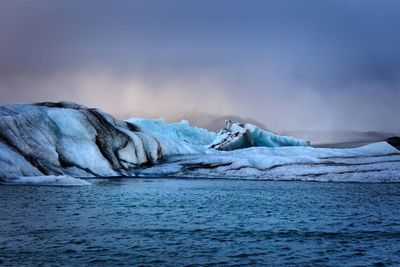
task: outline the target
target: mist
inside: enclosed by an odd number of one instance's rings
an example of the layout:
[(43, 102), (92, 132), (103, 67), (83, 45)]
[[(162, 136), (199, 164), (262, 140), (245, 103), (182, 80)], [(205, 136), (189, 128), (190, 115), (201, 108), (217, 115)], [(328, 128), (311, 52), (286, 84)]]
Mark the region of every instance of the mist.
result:
[(40, 101), (74, 101), (88, 106), (100, 108), (121, 118), (136, 117), (162, 117), (173, 119), (192, 111), (254, 118), (273, 130), (336, 130), (400, 132), (400, 54), (399, 17), (396, 11), (400, 8), (398, 1), (367, 1), (326, 2), (304, 1), (211, 1), (121, 1), (114, 3), (103, 1), (1, 1), (0, 7), (0, 104)]

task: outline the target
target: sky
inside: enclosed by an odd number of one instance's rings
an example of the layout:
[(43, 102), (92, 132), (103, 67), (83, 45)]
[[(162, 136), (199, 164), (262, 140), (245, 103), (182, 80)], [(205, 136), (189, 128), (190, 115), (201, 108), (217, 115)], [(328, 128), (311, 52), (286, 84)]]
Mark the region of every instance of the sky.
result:
[(28, 1), (18, 0), (1, 0), (0, 5), (0, 104), (42, 101), (73, 101), (92, 107), (98, 107), (120, 118), (149, 116), (172, 118), (195, 112), (255, 118), (273, 130), (343, 130), (400, 132), (400, 1), (394, 0), (278, 1), (236, 0), (158, 0), (129, 1), (47, 0)]

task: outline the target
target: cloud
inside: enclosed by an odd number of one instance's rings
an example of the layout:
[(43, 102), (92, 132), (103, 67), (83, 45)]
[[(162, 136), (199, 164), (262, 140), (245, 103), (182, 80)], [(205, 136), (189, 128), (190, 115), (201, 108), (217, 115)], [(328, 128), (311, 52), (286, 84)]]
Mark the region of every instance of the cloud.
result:
[(5, 0), (0, 3), (0, 103), (58, 100), (71, 100), (91, 106), (97, 106), (117, 115), (156, 116), (172, 117), (193, 110), (214, 113), (254, 117), (273, 129), (336, 129), (400, 131), (400, 119), (394, 115), (400, 113), (398, 103), (400, 87), (400, 35), (398, 35), (400, 1), (359, 1), (233, 1), (121, 1), (114, 3), (107, 1), (55, 1), (43, 0), (34, 2)]
[(77, 72), (67, 73), (36, 78), (20, 78), (7, 84), (0, 82), (0, 87), (9, 89), (0, 91), (0, 98), (4, 103), (40, 101), (60, 101), (64, 100), (75, 101), (91, 107), (98, 107), (117, 116), (126, 118), (130, 116), (175, 117), (184, 113), (188, 110), (194, 111), (199, 110), (206, 110), (211, 113), (228, 113), (233, 111), (226, 96), (227, 90), (222, 90), (224, 84), (211, 74), (193, 77), (152, 77), (119, 75), (102, 70), (89, 70)]

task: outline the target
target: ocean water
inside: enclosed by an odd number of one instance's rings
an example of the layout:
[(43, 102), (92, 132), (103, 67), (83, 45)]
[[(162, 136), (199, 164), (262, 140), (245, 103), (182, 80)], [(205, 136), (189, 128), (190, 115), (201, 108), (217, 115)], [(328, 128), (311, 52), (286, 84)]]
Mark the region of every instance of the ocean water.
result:
[(92, 186), (74, 187), (27, 186), (0, 186), (0, 266), (7, 266), (147, 266), (226, 265), (277, 266), (285, 265), (316, 266), (353, 266), (362, 265), (381, 266), (400, 265), (400, 184), (291, 182), (227, 180), (142, 179), (103, 179), (92, 181)]

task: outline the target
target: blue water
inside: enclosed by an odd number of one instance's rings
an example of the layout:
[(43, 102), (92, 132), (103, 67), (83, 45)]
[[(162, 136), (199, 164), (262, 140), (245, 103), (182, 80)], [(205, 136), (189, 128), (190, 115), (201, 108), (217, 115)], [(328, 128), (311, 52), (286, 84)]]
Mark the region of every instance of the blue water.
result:
[(377, 265), (400, 265), (400, 184), (374, 184), (216, 180), (130, 179), (106, 179), (93, 181), (93, 186), (77, 187), (8, 186), (0, 186), (0, 266), (55, 266), (59, 265), (82, 266), (122, 266), (126, 265), (163, 266), (202, 265), (323, 265)]

